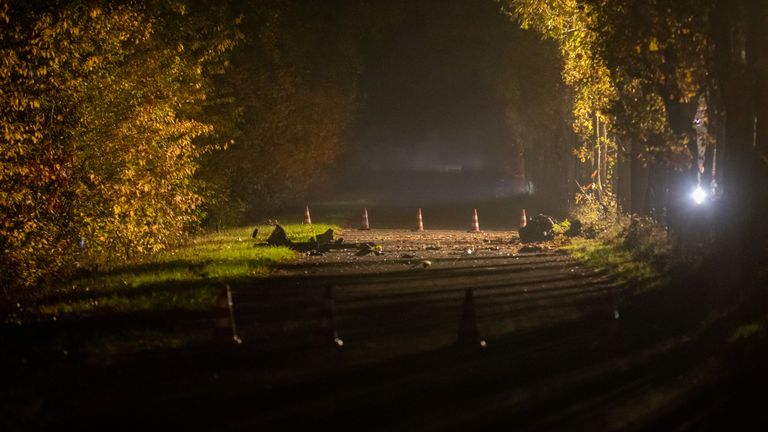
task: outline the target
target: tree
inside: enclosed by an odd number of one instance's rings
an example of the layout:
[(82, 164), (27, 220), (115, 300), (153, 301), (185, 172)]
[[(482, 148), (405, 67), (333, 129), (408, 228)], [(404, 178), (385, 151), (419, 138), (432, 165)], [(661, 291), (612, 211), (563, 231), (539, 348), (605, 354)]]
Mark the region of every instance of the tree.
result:
[(185, 3), (158, 1), (141, 5), (78, 1), (50, 5), (30, 4), (0, 0), (0, 48), (3, 60), (0, 66), (0, 127), (5, 137), (0, 143), (0, 191), (0, 285), (15, 288), (32, 286), (76, 260), (86, 258), (102, 261), (135, 254), (155, 252), (179, 240), (185, 228), (195, 224), (201, 199), (192, 182), (202, 150), (192, 141), (211, 130), (211, 126), (199, 120), (194, 105), (205, 98), (207, 90), (205, 67), (220, 60), (232, 42), (224, 31), (209, 40), (191, 31)]
[(609, 178), (608, 167), (613, 164), (607, 162), (609, 151), (616, 155), (616, 145), (607, 132), (613, 129), (613, 118), (608, 116), (608, 111), (617, 98), (617, 90), (605, 61), (598, 49), (598, 34), (593, 27), (596, 18), (594, 9), (574, 0), (551, 2), (544, 2), (529, 0), (503, 2), (506, 13), (518, 20), (523, 28), (530, 28), (551, 39), (557, 43), (563, 63), (562, 72), (563, 81), (573, 89), (572, 120), (573, 129), (581, 138), (581, 145), (577, 150), (577, 154), (582, 162), (591, 162), (593, 169), (593, 185), (598, 192), (598, 196), (603, 200), (605, 180)]
[[(564, 79), (577, 87), (595, 74), (586, 67), (580, 67), (574, 56), (592, 56), (593, 64), (605, 66), (605, 84), (615, 89), (615, 97), (593, 101), (591, 106), (605, 108), (597, 102), (609, 102), (607, 112), (612, 116), (612, 129), (619, 135), (640, 143), (650, 166), (664, 165), (667, 174), (656, 185), (656, 192), (681, 191), (681, 174), (688, 175), (694, 148), (694, 119), (698, 108), (705, 105), (717, 146), (725, 151), (722, 179), (723, 199), (718, 205), (722, 212), (718, 219), (718, 248), (726, 263), (728, 284), (750, 290), (757, 285), (754, 278), (759, 264), (766, 255), (766, 231), (760, 221), (761, 212), (766, 210), (766, 199), (762, 189), (766, 184), (766, 135), (761, 119), (768, 113), (767, 70), (768, 58), (763, 47), (768, 38), (768, 5), (767, 1), (688, 0), (610, 1), (606, 0), (542, 2), (511, 0), (509, 6), (523, 22), (557, 41), (565, 58)], [(658, 207), (676, 209), (669, 199), (663, 199)], [(685, 221), (678, 217), (671, 219), (682, 225)]]
[(230, 125), (227, 137), (232, 142), (225, 150), (211, 154), (205, 161), (200, 177), (210, 185), (209, 223), (239, 223), (243, 218), (251, 219), (275, 209), (304, 199), (310, 187), (322, 181), (328, 170), (341, 152), (346, 130), (356, 109), (358, 96), (357, 81), (361, 68), (358, 50), (365, 20), (359, 16), (365, 13), (365, 3), (273, 0), (243, 3), (238, 11), (243, 15), (244, 42), (233, 52), (232, 67), (217, 82), (223, 96), (231, 100), (236, 110), (237, 121)]

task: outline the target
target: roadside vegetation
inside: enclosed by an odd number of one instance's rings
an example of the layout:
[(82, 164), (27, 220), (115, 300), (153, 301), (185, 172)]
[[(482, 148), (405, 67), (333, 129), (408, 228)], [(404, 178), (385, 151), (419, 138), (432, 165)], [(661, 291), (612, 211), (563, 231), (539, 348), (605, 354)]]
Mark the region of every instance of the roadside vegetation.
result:
[(581, 195), (581, 202), (573, 209), (573, 217), (583, 223), (583, 235), (572, 239), (562, 247), (575, 258), (595, 268), (607, 271), (614, 275), (618, 281), (629, 284), (638, 292), (654, 289), (669, 283), (669, 276), (675, 266), (672, 243), (663, 227), (652, 219), (620, 213), (615, 206), (602, 205)]
[[(766, 253), (767, 225), (761, 222), (768, 206), (766, 198), (766, 164), (761, 163), (768, 141), (755, 120), (766, 116), (768, 93), (755, 91), (755, 83), (768, 78), (768, 70), (762, 67), (765, 53), (758, 48), (768, 35), (764, 3), (745, 1), (702, 1), (692, 7), (688, 2), (642, 3), (627, 1), (602, 2), (507, 0), (501, 6), (516, 22), (556, 44), (563, 59), (563, 81), (573, 91), (571, 100), (572, 128), (579, 138), (575, 150), (582, 164), (574, 179), (586, 201), (581, 202), (587, 237), (599, 242), (575, 242), (574, 253), (599, 265), (611, 264), (644, 279), (647, 270), (674, 275), (674, 284), (688, 293), (678, 300), (722, 312), (731, 307), (740, 309), (745, 321), (766, 317)], [(629, 259), (649, 264), (647, 268), (629, 269), (624, 263)], [(640, 217), (617, 215), (616, 208)]]
[[(68, 272), (83, 255), (104, 265), (129, 267), (138, 260), (174, 249), (201, 226), (223, 228), (255, 220), (289, 204), (303, 201), (310, 186), (320, 183), (342, 149), (344, 133), (356, 108), (357, 77), (360, 73), (357, 32), (370, 30), (363, 20), (349, 17), (366, 16), (366, 9), (355, 2), (333, 11), (322, 2), (274, 1), (211, 4), (197, 0), (161, 0), (121, 3), (107, 1), (23, 2), (0, 0), (0, 47), (5, 61), (0, 65), (0, 126), (3, 136), (0, 145), (0, 315), (12, 314), (15, 304), (45, 294), (38, 291), (54, 280), (69, 277)], [(184, 272), (166, 263), (167, 272), (150, 271), (150, 278), (180, 278)], [(215, 266), (212, 275), (231, 270)], [(258, 263), (247, 271), (258, 272)], [(346, 32), (328, 32), (343, 27)]]
[[(289, 248), (268, 246), (265, 241), (274, 227), (260, 224), (256, 238), (251, 238), (254, 226), (234, 228), (194, 236), (180, 247), (118, 264), (90, 267), (84, 263), (74, 276), (65, 280), (53, 281), (44, 286), (24, 303), (18, 303), (17, 308), (6, 324), (35, 327), (43, 326), (47, 331), (68, 333), (70, 328), (88, 327), (89, 323), (98, 322), (99, 328), (80, 332), (77, 337), (78, 350), (94, 354), (135, 351), (154, 346), (169, 348), (202, 341), (210, 335), (210, 316), (221, 287), (230, 282), (267, 276), (274, 265), (296, 258), (297, 253)], [(291, 242), (308, 242), (315, 234), (330, 229), (339, 230), (338, 226), (323, 224), (288, 224), (283, 226)], [(42, 348), (68, 350), (65, 346), (72, 345), (71, 336), (50, 334), (55, 340), (40, 338)], [(45, 325), (60, 322), (61, 327)]]
[[(768, 339), (768, 319), (764, 314), (761, 304), (748, 301), (741, 292), (722, 289), (719, 285), (726, 268), (713, 252), (703, 249), (696, 242), (672, 236), (662, 224), (650, 218), (618, 212), (615, 205), (603, 205), (580, 194), (579, 204), (572, 209), (572, 217), (580, 220), (584, 227), (582, 235), (567, 241), (560, 237), (561, 247), (578, 260), (594, 268), (604, 270), (632, 288), (629, 298), (623, 300), (624, 304), (634, 303), (647, 314), (654, 313), (657, 317), (666, 316), (675, 321), (690, 320), (689, 336), (700, 338), (716, 335), (712, 341), (727, 354), (723, 356), (738, 369), (753, 362), (750, 358), (763, 358), (765, 354), (765, 343)], [(568, 228), (561, 226), (561, 231)]]

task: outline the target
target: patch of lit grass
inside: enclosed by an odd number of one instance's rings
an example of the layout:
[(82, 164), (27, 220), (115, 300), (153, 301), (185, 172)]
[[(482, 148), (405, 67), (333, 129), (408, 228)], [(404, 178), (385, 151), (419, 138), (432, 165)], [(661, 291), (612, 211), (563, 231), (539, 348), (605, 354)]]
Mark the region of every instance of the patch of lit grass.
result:
[(636, 258), (619, 244), (594, 239), (574, 238), (569, 245), (562, 247), (575, 258), (595, 268), (608, 271), (621, 282), (634, 284), (640, 291), (655, 288), (663, 284), (663, 277), (655, 271), (651, 264)]
[[(259, 226), (258, 237), (251, 238), (253, 227), (233, 228), (194, 237), (184, 246), (144, 259), (103, 268), (91, 273), (60, 284), (45, 292), (36, 306), (37, 314), (44, 316), (80, 315), (85, 314), (128, 313), (174, 310), (199, 311), (208, 309), (213, 305), (220, 286), (230, 280), (265, 276), (273, 264), (295, 258), (296, 252), (286, 247), (274, 247), (266, 245), (266, 239), (274, 228), (270, 226)], [(293, 224), (284, 226), (289, 239), (295, 242), (304, 242), (329, 228), (338, 230), (338, 226), (317, 224), (313, 225)]]
[[(195, 236), (182, 246), (153, 256), (81, 272), (70, 280), (57, 282), (38, 291), (31, 303), (23, 305), (27, 313), (19, 324), (39, 322), (64, 321), (84, 330), (79, 333), (79, 349), (106, 363), (112, 354), (127, 353), (150, 349), (179, 347), (207, 340), (210, 334), (209, 318), (221, 287), (227, 283), (266, 276), (275, 264), (296, 258), (296, 252), (286, 247), (272, 247), (265, 243), (274, 226), (259, 226), (258, 236), (252, 238), (253, 227), (233, 228)], [(330, 228), (339, 231), (338, 226), (319, 224), (309, 226), (301, 224), (284, 225), (289, 239), (297, 243), (304, 242)], [(58, 326), (47, 326), (48, 334), (35, 343), (43, 350), (66, 346), (61, 340), (67, 340), (66, 332), (59, 335)]]

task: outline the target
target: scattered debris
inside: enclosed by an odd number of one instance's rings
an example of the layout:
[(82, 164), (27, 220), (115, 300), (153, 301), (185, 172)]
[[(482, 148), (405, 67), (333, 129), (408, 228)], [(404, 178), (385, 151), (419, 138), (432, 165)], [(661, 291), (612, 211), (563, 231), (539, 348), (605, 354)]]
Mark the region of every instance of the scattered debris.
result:
[(381, 245), (377, 245), (369, 242), (370, 243), (362, 243), (359, 247), (358, 252), (354, 255), (359, 256), (364, 256), (372, 253), (378, 256), (383, 254), (383, 249)]
[(539, 245), (534, 245), (530, 244), (522, 247), (519, 251), (521, 253), (525, 253), (540, 252), (545, 251), (543, 247)]
[(439, 246), (427, 246), (423, 249), (433, 251), (437, 251), (443, 249)]
[(489, 244), (503, 244), (508, 243), (508, 240), (507, 240), (503, 238), (493, 238), (491, 239), (483, 239), (483, 242)]
[(519, 229), (519, 236), (522, 242), (526, 243), (550, 240), (554, 240), (554, 233), (553, 228), (556, 223), (553, 218), (542, 214), (529, 218), (526, 226)]
[(372, 253), (373, 252), (371, 249), (367, 248), (361, 248), (353, 255), (358, 256), (364, 256)]
[(404, 259), (412, 259), (417, 257), (416, 255), (412, 254), (404, 253), (403, 255), (402, 253), (400, 257)]
[(333, 235), (334, 233), (332, 229), (328, 229), (328, 230), (321, 234), (317, 235), (314, 240), (317, 244), (319, 248), (325, 245), (329, 245), (332, 243), (333, 239)]
[(251, 237), (254, 239), (258, 236), (258, 227), (255, 227), (252, 233)]
[(463, 254), (466, 255), (470, 255), (474, 253), (474, 250), (472, 248), (468, 247), (464, 249)]
[(308, 256), (322, 256), (325, 254), (322, 252), (314, 249), (309, 251), (305, 254)]
[(293, 243), (287, 238), (287, 234), (282, 226), (278, 224), (270, 235), (267, 240), (267, 244), (271, 246), (284, 246), (293, 247)]

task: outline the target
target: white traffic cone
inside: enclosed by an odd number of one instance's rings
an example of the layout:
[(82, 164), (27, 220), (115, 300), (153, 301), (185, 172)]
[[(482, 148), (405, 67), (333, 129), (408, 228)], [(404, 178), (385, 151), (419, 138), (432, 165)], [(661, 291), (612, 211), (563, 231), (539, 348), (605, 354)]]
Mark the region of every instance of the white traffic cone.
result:
[(472, 226), (468, 232), (472, 232), (477, 233), (481, 232), (479, 225), (479, 221), (478, 216), (477, 209), (474, 209), (473, 216)]
[(361, 221), (361, 225), (360, 230), (370, 230), (367, 208), (364, 208), (364, 210)]
[(417, 226), (416, 231), (424, 231), (424, 228), (422, 214), (422, 209), (420, 208), (418, 209), (417, 218)]

